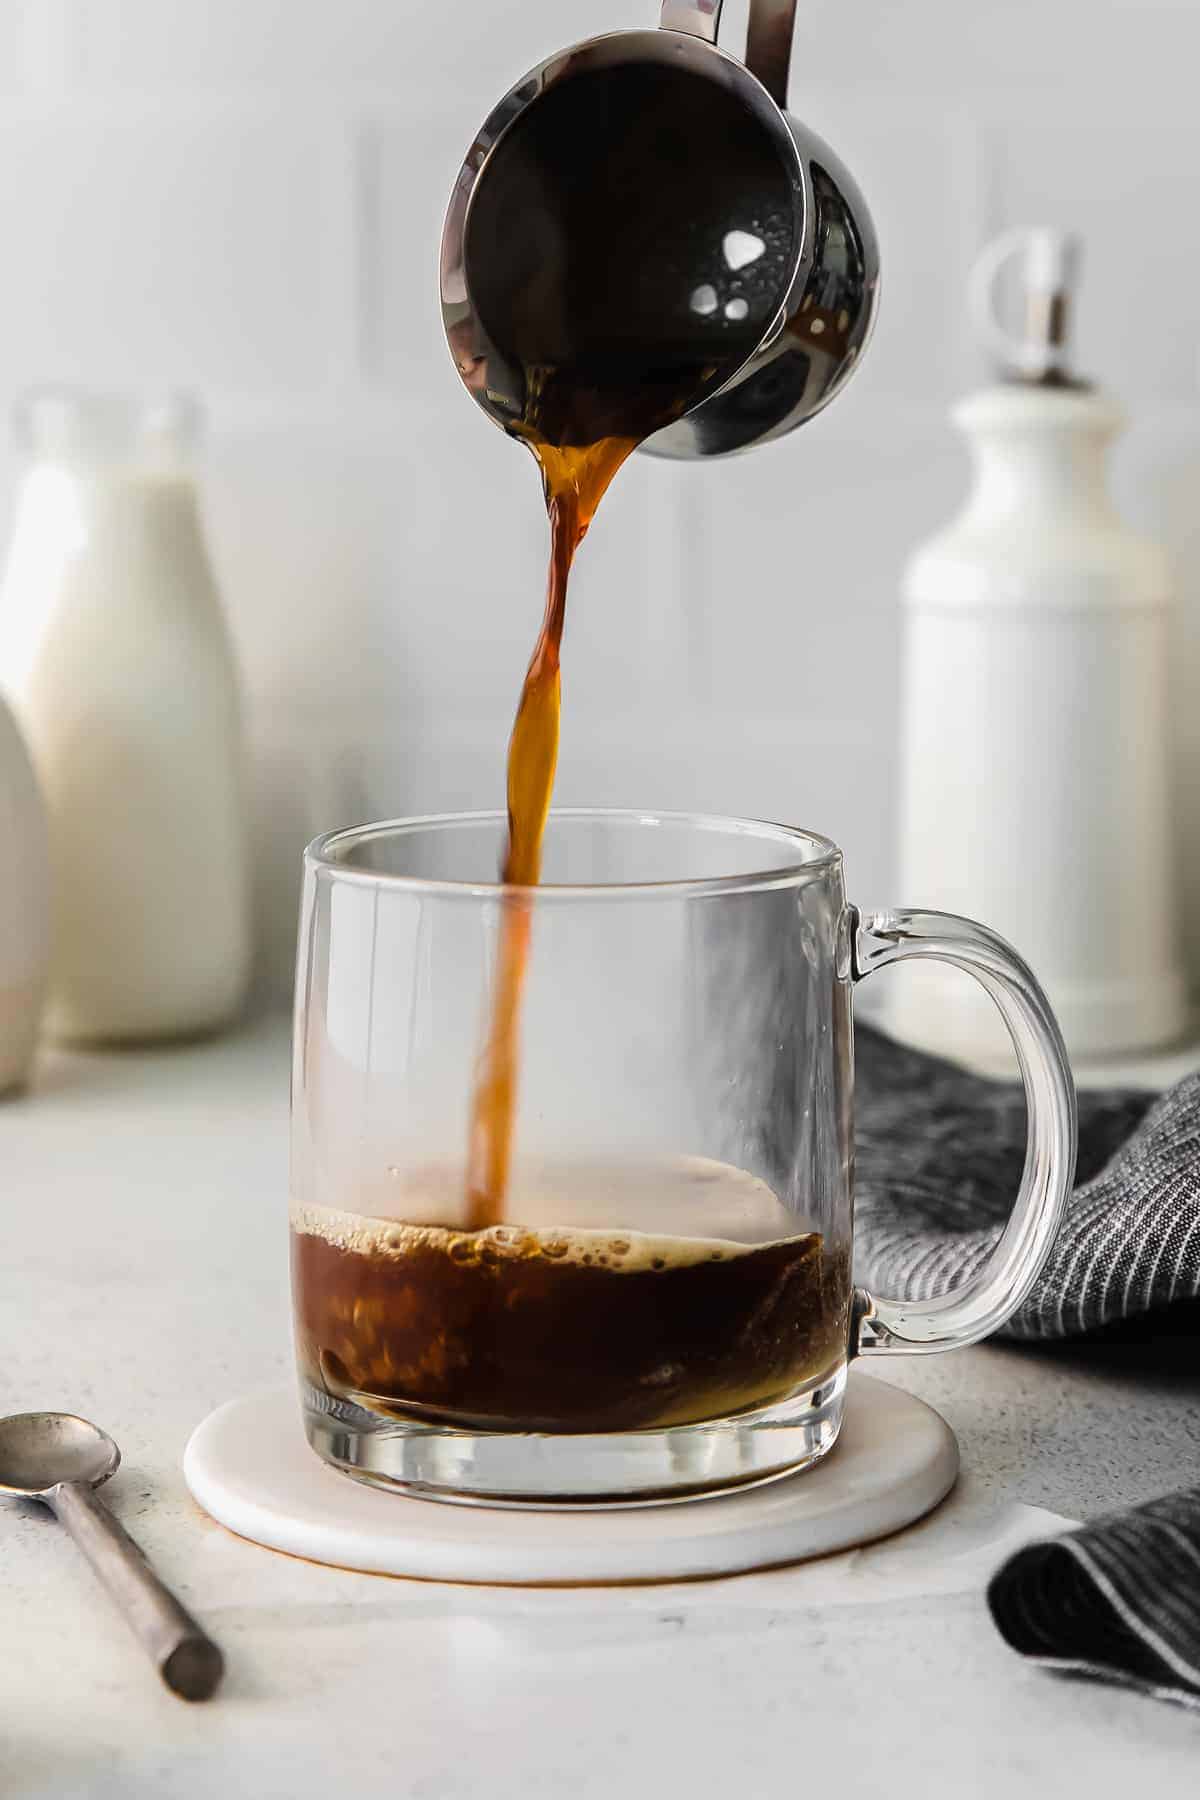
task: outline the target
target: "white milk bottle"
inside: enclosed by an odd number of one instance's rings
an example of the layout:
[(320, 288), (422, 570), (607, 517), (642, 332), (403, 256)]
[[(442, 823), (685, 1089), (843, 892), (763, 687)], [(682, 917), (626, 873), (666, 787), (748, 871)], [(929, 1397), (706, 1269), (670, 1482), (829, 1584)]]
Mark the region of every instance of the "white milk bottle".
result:
[(181, 398), (150, 407), (115, 398), (56, 392), (34, 396), (20, 412), (31, 461), (21, 489), (0, 606), (0, 682), (25, 732), (48, 809), (54, 893), (49, 1026), (58, 1036), (80, 1040), (145, 1040), (210, 1030), (235, 1016), (244, 998), (250, 959), (247, 844), (238, 690), (231, 648), (205, 545), (188, 455), (197, 428), (196, 408)]

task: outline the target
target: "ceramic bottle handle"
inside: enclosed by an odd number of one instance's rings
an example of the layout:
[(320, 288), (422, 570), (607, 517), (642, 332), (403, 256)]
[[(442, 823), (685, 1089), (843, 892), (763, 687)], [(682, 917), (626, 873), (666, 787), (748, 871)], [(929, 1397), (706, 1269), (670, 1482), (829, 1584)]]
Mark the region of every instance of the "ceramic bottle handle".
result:
[[(1067, 355), (1065, 340), (1066, 311), (1078, 282), (1081, 253), (1080, 241), (1075, 235), (1049, 228), (1019, 228), (1004, 232), (983, 248), (972, 268), (968, 282), (968, 307), (977, 336), (1003, 369), (1014, 369), (1030, 378), (1043, 378), (1064, 368)], [(1020, 331), (1008, 328), (997, 312), (998, 281), (1007, 264), (1020, 260), (1024, 264), (1021, 274), (1026, 310), (1036, 300), (1039, 331), (1031, 336), (1028, 315)]]
[(1076, 1147), (1076, 1098), (1066, 1049), (1048, 1001), (1028, 966), (1002, 938), (971, 920), (935, 912), (900, 910), (851, 918), (852, 974), (856, 981), (884, 966), (911, 957), (948, 962), (973, 975), (994, 999), (1012, 1039), (1025, 1089), (1028, 1119), (1026, 1159), (1020, 1187), (1006, 1228), (983, 1268), (952, 1291), (922, 1302), (856, 1292), (857, 1343), (852, 1347), (860, 1353), (931, 1352), (968, 1345), (996, 1331), (1028, 1296), (1054, 1240), (1073, 1181)]

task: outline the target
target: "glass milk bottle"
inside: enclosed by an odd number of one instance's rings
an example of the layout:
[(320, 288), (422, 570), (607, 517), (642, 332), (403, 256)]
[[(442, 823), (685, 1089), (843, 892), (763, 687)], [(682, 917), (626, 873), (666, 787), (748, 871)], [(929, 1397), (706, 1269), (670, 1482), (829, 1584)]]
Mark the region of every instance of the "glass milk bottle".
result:
[(238, 690), (231, 647), (207, 553), (188, 456), (197, 432), (197, 409), (183, 398), (148, 407), (119, 398), (54, 391), (31, 398), (18, 421), (31, 459), (21, 488), (0, 605), (0, 680), (28, 740), (48, 809), (54, 889), (49, 1027), (59, 1036), (79, 1040), (146, 1040), (212, 1030), (232, 1018), (244, 999), (250, 960), (247, 845)]
[(27, 750), (9, 708), (0, 698), (0, 842), (4, 847), (0, 885), (0, 1095), (24, 1082), (33, 1056), (43, 1007), (48, 956), (49, 875), (44, 810)]

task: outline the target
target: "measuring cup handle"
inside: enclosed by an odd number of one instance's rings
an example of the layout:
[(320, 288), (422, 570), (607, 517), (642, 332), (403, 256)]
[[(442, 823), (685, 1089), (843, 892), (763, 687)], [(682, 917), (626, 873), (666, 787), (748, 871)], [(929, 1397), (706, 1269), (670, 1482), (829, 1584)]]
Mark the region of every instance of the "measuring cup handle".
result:
[(164, 1682), (181, 1697), (196, 1700), (210, 1698), (224, 1671), (221, 1651), (157, 1576), (142, 1551), (87, 1484), (67, 1481), (54, 1489), (51, 1504), (56, 1515), (69, 1531), (159, 1670)]
[(711, 43), (716, 43), (723, 0), (663, 0), (659, 28), (677, 31), (700, 37)]
[[(745, 66), (760, 80), (780, 108), (786, 108), (796, 0), (750, 0)], [(684, 32), (716, 43), (723, 0), (663, 0), (660, 22), (662, 28)]]
[(786, 109), (797, 0), (751, 0), (745, 60), (747, 68), (758, 78), (781, 109)]

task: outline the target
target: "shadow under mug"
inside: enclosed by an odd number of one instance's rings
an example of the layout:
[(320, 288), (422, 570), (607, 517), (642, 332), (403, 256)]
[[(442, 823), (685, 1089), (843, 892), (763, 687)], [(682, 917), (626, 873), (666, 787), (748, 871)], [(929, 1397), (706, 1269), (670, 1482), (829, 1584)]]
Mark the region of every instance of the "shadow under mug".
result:
[[(699, 815), (568, 809), (550, 814), (542, 887), (506, 890), (495, 881), (506, 822), (500, 813), (418, 818), (330, 834), (306, 851), (295, 1014), (291, 1234), (296, 1329), (305, 1429), (318, 1454), (357, 1478), (448, 1500), (539, 1506), (638, 1504), (719, 1492), (803, 1469), (837, 1441), (852, 1357), (959, 1348), (995, 1331), (1028, 1294), (1053, 1239), (1074, 1174), (1075, 1096), (1064, 1046), (1043, 992), (1018, 954), (985, 927), (949, 915), (904, 910), (862, 917), (845, 899), (841, 853), (831, 841), (798, 829)], [(919, 1302), (869, 1294), (853, 1285), (852, 993), (873, 970), (909, 956), (950, 962), (974, 975), (995, 999), (1013, 1040), (1026, 1090), (1029, 1126), (1025, 1169), (1010, 1221), (986, 1264), (954, 1291)], [(506, 907), (530, 911), (532, 938), (523, 999), (515, 1151), (504, 1225), (470, 1231), (465, 1194), (470, 1097)]]

